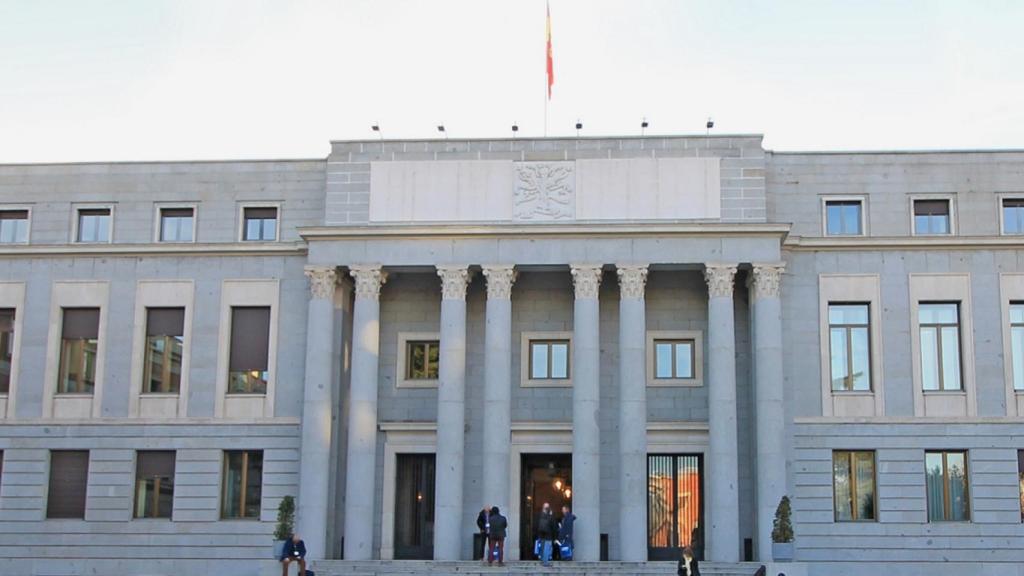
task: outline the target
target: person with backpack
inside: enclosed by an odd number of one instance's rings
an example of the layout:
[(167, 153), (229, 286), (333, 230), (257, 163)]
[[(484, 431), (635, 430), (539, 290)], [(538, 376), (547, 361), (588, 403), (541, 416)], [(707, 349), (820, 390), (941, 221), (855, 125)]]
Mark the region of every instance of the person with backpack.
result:
[(499, 566), (504, 566), (503, 558), (504, 550), (504, 542), (506, 537), (508, 524), (506, 518), (500, 514), (500, 510), (497, 506), (493, 506), (490, 510), (489, 517), (490, 522), (488, 539), (487, 562), (491, 565), (496, 558)]
[(538, 520), (537, 529), (538, 540), (541, 542), (541, 557), (542, 565), (546, 567), (550, 567), (551, 563), (553, 542), (557, 533), (557, 524), (552, 512), (550, 504), (545, 502)]

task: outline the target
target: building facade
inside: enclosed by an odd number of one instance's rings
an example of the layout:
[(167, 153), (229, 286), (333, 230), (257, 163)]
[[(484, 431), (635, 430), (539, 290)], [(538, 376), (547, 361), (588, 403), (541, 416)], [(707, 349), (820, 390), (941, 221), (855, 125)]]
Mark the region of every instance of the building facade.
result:
[(334, 142), (327, 159), (288, 161), (0, 165), (0, 539), (0, 573), (250, 573), (266, 567), (278, 504), (288, 494), (297, 498), (298, 528), (315, 558), (459, 560), (473, 557), (477, 515), (484, 506), (499, 505), (511, 520), (507, 548), (512, 559), (529, 556), (535, 516), (542, 502), (573, 507), (577, 559), (641, 561), (673, 558), (684, 545), (711, 561), (771, 560), (772, 518), (783, 495), (792, 498), (796, 558), (813, 574), (846, 574), (899, 565), (901, 574), (1016, 573), (1024, 557), (1024, 244), (1024, 152), (772, 153), (757, 135), (721, 136)]

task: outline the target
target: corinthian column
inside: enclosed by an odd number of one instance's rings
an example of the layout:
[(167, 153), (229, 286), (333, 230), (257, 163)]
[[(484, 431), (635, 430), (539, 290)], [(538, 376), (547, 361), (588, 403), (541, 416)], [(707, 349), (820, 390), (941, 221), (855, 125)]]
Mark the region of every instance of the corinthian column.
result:
[(757, 518), (756, 538), (758, 550), (758, 558), (761, 562), (771, 560), (771, 535), (775, 509), (786, 490), (786, 445), (783, 399), (783, 372), (782, 368), (780, 282), (784, 264), (754, 265), (750, 289), (753, 302), (755, 374), (757, 474), (756, 490)]
[(357, 266), (349, 268), (355, 282), (355, 300), (353, 314), (352, 355), (349, 412), (349, 422), (344, 531), (344, 559), (349, 560), (372, 560), (373, 550), (375, 483), (377, 439), (377, 402), (379, 347), (380, 290), (387, 277), (380, 266)]
[(736, 562), (739, 558), (738, 461), (734, 312), (733, 300), (735, 265), (707, 264), (704, 272), (709, 294), (708, 322), (709, 360), (709, 388), (708, 393), (709, 415), (709, 460), (708, 464), (710, 505), (710, 529), (706, 533), (710, 560), (717, 562)]
[(573, 344), (573, 447), (572, 464), (574, 512), (578, 518), (574, 528), (574, 538), (577, 548), (575, 556), (579, 561), (598, 561), (600, 554), (600, 449), (598, 415), (599, 407), (599, 291), (602, 267), (595, 265), (574, 265), (571, 270), (575, 290)]
[(486, 419), (483, 429), (483, 500), (485, 504), (500, 506), (503, 510), (509, 506), (511, 401), (511, 288), (517, 276), (513, 266), (495, 266), (482, 269), (487, 282), (484, 372), (484, 412)]
[(327, 548), (327, 529), (332, 427), (332, 411), (334, 404), (332, 392), (332, 367), (334, 358), (340, 351), (334, 340), (334, 310), (333, 299), (338, 280), (336, 267), (310, 267), (305, 268), (305, 274), (309, 280), (310, 298), (308, 305), (305, 369), (305, 381), (303, 389), (302, 436), (300, 463), (298, 510), (298, 529), (310, 547), (310, 559), (323, 559)]
[[(645, 354), (646, 338), (645, 287), (648, 271), (647, 265), (619, 266), (617, 270), (620, 286), (619, 325), (619, 435), (620, 454), (619, 475), (620, 503), (620, 526), (647, 526), (647, 452), (646, 423), (647, 419)], [(621, 561), (640, 562), (647, 560), (647, 530), (622, 528), (620, 532)]]
[(442, 291), (438, 394), (434, 537), (434, 560), (460, 560), (462, 544), (463, 488), (465, 436), (466, 322), (466, 290), (470, 275), (466, 267), (438, 267), (438, 273), (442, 281)]

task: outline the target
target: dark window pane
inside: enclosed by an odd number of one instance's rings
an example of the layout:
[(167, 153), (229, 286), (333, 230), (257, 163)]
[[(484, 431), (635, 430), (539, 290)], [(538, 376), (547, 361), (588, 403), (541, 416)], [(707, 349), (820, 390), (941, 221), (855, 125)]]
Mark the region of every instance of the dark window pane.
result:
[(89, 451), (50, 451), (50, 470), (47, 506), (47, 518), (84, 518), (85, 512), (89, 462)]
[(951, 452), (926, 452), (926, 461), (927, 502), (929, 521), (970, 521), (967, 461), (967, 453), (963, 451)]
[(98, 308), (63, 308), (61, 351), (57, 388), (57, 394), (92, 394), (95, 386), (95, 375), (98, 347), (99, 316), (100, 312)]
[(406, 379), (425, 380), (434, 380), (438, 378), (439, 360), (439, 343), (435, 341), (409, 341), (407, 345), (407, 356)]
[(226, 451), (225, 455), (224, 474), (222, 494), (222, 518), (247, 518), (258, 519), (260, 512), (262, 484), (263, 456), (263, 451)]
[(14, 355), (14, 339), (15, 309), (0, 309), (0, 394), (5, 394), (9, 393)]
[(137, 456), (135, 514), (135, 518), (170, 518), (172, 514), (173, 500), (173, 488), (175, 469), (175, 451), (138, 451)]
[(270, 318), (270, 307), (232, 307), (231, 341), (229, 365), (229, 393), (265, 393), (269, 374), (268, 370)]

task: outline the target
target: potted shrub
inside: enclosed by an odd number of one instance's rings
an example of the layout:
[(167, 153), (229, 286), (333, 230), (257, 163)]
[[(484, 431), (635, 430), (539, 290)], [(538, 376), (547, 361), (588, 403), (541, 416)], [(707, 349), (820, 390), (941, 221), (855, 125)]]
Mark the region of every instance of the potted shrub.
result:
[(783, 496), (777, 508), (773, 524), (772, 539), (773, 543), (772, 548), (773, 560), (781, 562), (788, 562), (793, 560), (794, 556), (794, 537), (791, 518), (791, 506), (789, 496)]
[(290, 538), (294, 531), (295, 502), (292, 496), (288, 495), (283, 497), (279, 505), (276, 526), (274, 532), (273, 552), (274, 558), (279, 560), (283, 556), (285, 541)]

